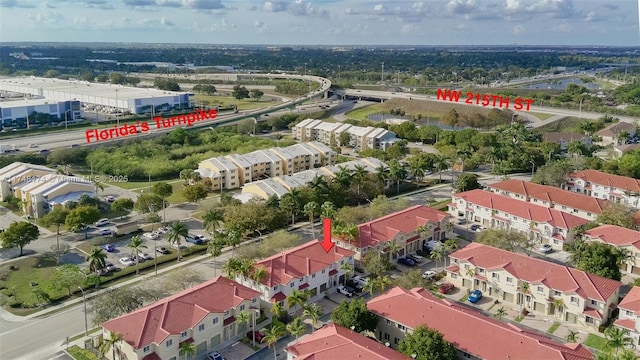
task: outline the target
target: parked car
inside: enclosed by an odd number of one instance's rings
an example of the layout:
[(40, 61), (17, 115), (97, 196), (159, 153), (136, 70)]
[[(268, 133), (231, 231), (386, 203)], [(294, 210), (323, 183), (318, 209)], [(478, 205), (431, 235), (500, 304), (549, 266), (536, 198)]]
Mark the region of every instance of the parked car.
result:
[(201, 239), (193, 237), (194, 236), (189, 236), (184, 239), (188, 242), (198, 245), (200, 245), (204, 243)]
[(111, 224), (110, 223), (109, 219), (105, 218), (99, 220), (93, 224), (97, 227), (105, 226), (109, 224)]
[(133, 266), (136, 264), (135, 260), (130, 257), (122, 257), (124, 258), (120, 258), (119, 261), (120, 263), (126, 266)]
[(406, 257), (412, 260), (417, 263), (421, 263), (424, 259), (423, 257), (415, 254), (410, 254)]
[(150, 240), (157, 240), (159, 238), (159, 234), (156, 232), (147, 232), (143, 234), (143, 238), (144, 237)]
[(183, 244), (174, 243), (171, 245), (172, 247), (177, 249), (178, 248), (183, 249), (187, 248), (187, 246)]
[(466, 224), (467, 220), (464, 218), (459, 218), (457, 219), (456, 220), (456, 225), (461, 225)]
[(153, 259), (153, 256), (147, 253), (143, 253), (138, 256), (145, 260), (149, 260)]
[(103, 244), (102, 247), (105, 251), (110, 252), (116, 251), (115, 250), (115, 246), (112, 244)]
[(111, 236), (113, 235), (113, 231), (109, 229), (102, 229), (99, 233), (100, 236)]
[(479, 290), (475, 290), (471, 292), (471, 293), (468, 297), (469, 302), (473, 303), (477, 303), (482, 297), (482, 292)]
[(111, 202), (113, 202), (115, 200), (114, 196), (112, 196), (108, 195), (110, 196), (105, 196), (104, 199), (104, 201)]
[(398, 259), (398, 263), (407, 266), (412, 267), (416, 265), (415, 261), (411, 260), (412, 259), (402, 257)]
[(226, 360), (221, 354), (215, 351), (214, 351), (207, 353), (207, 360)]
[(352, 297), (355, 290), (349, 287), (340, 285), (337, 289), (338, 292), (348, 297)]
[(164, 255), (172, 253), (166, 248), (161, 246), (161, 247), (156, 248), (156, 252), (157, 252)]
[(346, 284), (347, 286), (353, 289), (354, 289), (355, 292), (361, 292), (364, 286), (359, 283), (355, 282), (355, 281), (351, 279), (346, 282)]
[(442, 294), (447, 294), (452, 291), (455, 287), (452, 283), (444, 283), (439, 286), (438, 291)]
[(254, 340), (257, 342), (262, 342), (262, 340), (264, 337), (263, 333), (259, 331), (248, 331), (246, 335), (249, 340)]
[(484, 226), (480, 226), (474, 231), (479, 232), (483, 231), (488, 229)]
[(422, 274), (422, 278), (425, 279), (431, 280), (435, 278), (437, 275), (436, 271), (428, 270)]
[(369, 279), (361, 276), (354, 276), (351, 280), (358, 284), (362, 287), (366, 286), (367, 282), (368, 284)]
[(547, 254), (553, 252), (553, 248), (548, 244), (544, 244), (539, 247), (539, 251), (545, 254)]
[(470, 230), (475, 231), (480, 228), (480, 225), (476, 224), (474, 224), (470, 226)]

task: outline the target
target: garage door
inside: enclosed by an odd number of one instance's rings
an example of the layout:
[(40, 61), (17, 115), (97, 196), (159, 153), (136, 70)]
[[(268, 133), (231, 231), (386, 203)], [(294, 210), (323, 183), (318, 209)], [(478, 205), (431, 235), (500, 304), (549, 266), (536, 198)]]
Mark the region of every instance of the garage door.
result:
[(566, 315), (566, 321), (570, 323), (577, 323), (577, 315), (570, 313), (565, 313)]
[(205, 341), (197, 345), (197, 346), (196, 350), (197, 354), (201, 354), (207, 351), (207, 342)]
[(221, 342), (220, 334), (217, 334), (217, 335), (211, 338), (210, 343), (210, 348), (212, 349), (220, 344)]
[(632, 273), (638, 275), (640, 275), (640, 267), (634, 266), (632, 268)]
[(466, 288), (470, 288), (472, 283), (471, 282), (471, 281), (467, 279), (463, 279), (462, 286)]
[(504, 301), (511, 303), (514, 303), (515, 295), (511, 293), (506, 293), (505, 291), (504, 296)]
[(538, 302), (534, 302), (534, 311), (540, 312), (544, 312), (545, 311), (545, 307), (544, 304)]

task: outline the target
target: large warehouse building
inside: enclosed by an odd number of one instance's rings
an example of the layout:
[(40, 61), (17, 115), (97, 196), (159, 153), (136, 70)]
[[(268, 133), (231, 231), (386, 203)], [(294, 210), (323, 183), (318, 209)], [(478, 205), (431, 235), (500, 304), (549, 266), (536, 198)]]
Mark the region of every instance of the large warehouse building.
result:
[(183, 107), (189, 107), (193, 102), (193, 94), (188, 92), (176, 92), (145, 88), (128, 87), (120, 85), (105, 84), (71, 80), (63, 80), (50, 78), (26, 77), (0, 78), (0, 91), (17, 93), (39, 97), (52, 101), (62, 101), (77, 100), (84, 104), (115, 108), (121, 111), (139, 114), (151, 112), (153, 106), (157, 110), (166, 110)]
[(0, 129), (9, 128), (28, 128), (33, 125), (37, 126), (46, 124), (50, 126), (68, 123), (73, 123), (81, 117), (80, 102), (76, 100), (64, 101), (53, 101), (45, 99), (25, 99), (27, 100), (4, 101), (0, 101)]

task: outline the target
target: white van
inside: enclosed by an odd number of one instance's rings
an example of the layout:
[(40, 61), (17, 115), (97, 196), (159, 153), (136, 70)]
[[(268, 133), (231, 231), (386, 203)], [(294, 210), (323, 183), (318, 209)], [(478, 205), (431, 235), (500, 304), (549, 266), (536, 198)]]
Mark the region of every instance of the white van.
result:
[(97, 227), (105, 226), (109, 224), (111, 224), (110, 223), (109, 219), (105, 218), (99, 220), (93, 224)]

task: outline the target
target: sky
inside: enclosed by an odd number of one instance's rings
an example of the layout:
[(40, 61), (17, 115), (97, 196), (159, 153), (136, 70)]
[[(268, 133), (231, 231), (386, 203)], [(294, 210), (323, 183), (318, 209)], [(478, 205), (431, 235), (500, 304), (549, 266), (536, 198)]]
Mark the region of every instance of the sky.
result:
[(0, 0), (0, 42), (28, 41), (39, 42), (110, 42), (290, 45), (582, 45), (640, 46), (639, 0), (428, 0), (422, 1), (310, 0), (45, 0)]

